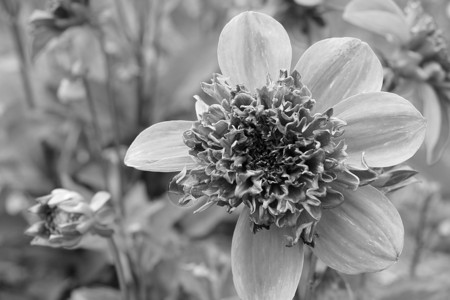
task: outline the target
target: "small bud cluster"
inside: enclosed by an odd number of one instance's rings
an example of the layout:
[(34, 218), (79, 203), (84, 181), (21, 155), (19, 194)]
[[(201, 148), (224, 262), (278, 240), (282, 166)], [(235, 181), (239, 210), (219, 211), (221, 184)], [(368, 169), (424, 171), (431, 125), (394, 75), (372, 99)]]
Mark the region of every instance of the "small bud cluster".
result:
[(88, 202), (79, 194), (75, 192), (62, 189), (54, 189), (50, 195), (45, 196), (35, 199), (39, 203), (29, 209), (30, 212), (38, 216), (40, 220), (29, 227), (25, 233), (34, 237), (32, 244), (55, 247), (72, 248), (78, 246), (84, 236), (88, 233), (97, 234), (104, 237), (112, 236), (113, 231), (108, 224), (111, 215), (109, 210), (106, 205), (110, 198), (109, 194), (105, 192), (99, 192)]

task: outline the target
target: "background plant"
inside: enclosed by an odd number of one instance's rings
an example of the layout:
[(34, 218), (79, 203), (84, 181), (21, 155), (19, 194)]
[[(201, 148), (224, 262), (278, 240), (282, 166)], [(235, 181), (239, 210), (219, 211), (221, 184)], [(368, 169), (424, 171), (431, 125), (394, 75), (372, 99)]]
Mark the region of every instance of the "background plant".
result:
[[(220, 31), (226, 22), (241, 11), (258, 10), (275, 16), (286, 28), (294, 46), (293, 61), (313, 42), (330, 36), (355, 36), (368, 42), (386, 63), (384, 52), (373, 45), (389, 44), (385, 38), (351, 25), (342, 18), (347, 1), (242, 1), (211, 1), (201, 0), (179, 1), (36, 1), (0, 0), (0, 43), (1, 137), (0, 168), (1, 199), (0, 299), (63, 299), (120, 298), (118, 278), (113, 265), (113, 256), (106, 239), (92, 235), (76, 251), (27, 246), (29, 239), (21, 235), (34, 216), (23, 211), (35, 203), (35, 198), (49, 194), (54, 188), (65, 188), (89, 199), (100, 190), (111, 193), (110, 204), (117, 216), (112, 223), (129, 292), (137, 299), (224, 299), (236, 297), (230, 274), (230, 241), (237, 217), (215, 208), (192, 216), (193, 208), (181, 210), (172, 205), (166, 193), (171, 174), (141, 173), (125, 167), (122, 162), (126, 150), (139, 131), (156, 122), (177, 119), (195, 120), (192, 95), (199, 94), (208, 104), (213, 103), (200, 89), (200, 82), (207, 81), (212, 73), (217, 72), (216, 47)], [(446, 148), (442, 147), (442, 157), (432, 168), (425, 163), (423, 151), (411, 161), (426, 177), (422, 182), (400, 190), (390, 196), (402, 215), (406, 227), (405, 250), (399, 262), (392, 268), (381, 273), (346, 277), (320, 264), (306, 264), (298, 294), (304, 298), (307, 293), (319, 299), (329, 299), (330, 295), (347, 299), (352, 296), (383, 299), (447, 297), (448, 293), (448, 210), (446, 182), (449, 161)], [(424, 12), (432, 16), (448, 43), (449, 18), (445, 1), (423, 1)], [(431, 145), (438, 145), (444, 140), (435, 132)], [(400, 11), (407, 6), (407, 1), (397, 1)], [(383, 178), (388, 182), (396, 170), (388, 170), (390, 175)], [(444, 110), (433, 105), (437, 117)]]

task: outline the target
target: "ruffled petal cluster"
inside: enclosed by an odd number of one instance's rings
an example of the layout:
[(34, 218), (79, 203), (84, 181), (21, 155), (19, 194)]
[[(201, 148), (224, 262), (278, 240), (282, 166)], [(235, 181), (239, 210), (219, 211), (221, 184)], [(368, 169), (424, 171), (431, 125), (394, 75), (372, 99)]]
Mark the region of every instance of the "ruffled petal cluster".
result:
[[(184, 204), (192, 200), (205, 200), (204, 208), (214, 204), (225, 206), (231, 211), (242, 203), (249, 208), (254, 232), (263, 227), (267, 229), (274, 225), (281, 228), (287, 226), (292, 228), (291, 241), (297, 242), (303, 231), (303, 241), (311, 243), (313, 239), (312, 226), (320, 219), (321, 209), (334, 207), (343, 202), (343, 195), (332, 187), (334, 182), (356, 189), (360, 180), (348, 170), (344, 163), (346, 157), (344, 140), (338, 138), (342, 136), (345, 122), (332, 116), (333, 110), (315, 114), (311, 112), (315, 102), (311, 97), (311, 93), (301, 82), (300, 74), (296, 71), (289, 77), (286, 71), (282, 71), (278, 80), (272, 82), (253, 93), (243, 86), (238, 86), (235, 90), (215, 77), (213, 83), (216, 88), (226, 92), (228, 98), (216, 97), (222, 103), (209, 106), (192, 128), (184, 133), (184, 142), (190, 148), (189, 154), (197, 159), (199, 166), (190, 170), (184, 170), (173, 179), (170, 189), (181, 192), (183, 196), (179, 202)], [(206, 85), (204, 89), (214, 97), (217, 96)]]

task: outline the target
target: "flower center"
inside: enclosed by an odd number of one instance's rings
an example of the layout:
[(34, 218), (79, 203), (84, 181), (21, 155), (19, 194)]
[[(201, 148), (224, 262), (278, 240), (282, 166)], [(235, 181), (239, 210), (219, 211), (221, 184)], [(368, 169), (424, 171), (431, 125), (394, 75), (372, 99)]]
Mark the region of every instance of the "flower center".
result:
[(63, 225), (76, 222), (79, 220), (82, 215), (83, 214), (72, 213), (68, 213), (56, 207), (50, 209), (45, 219), (45, 226), (48, 231), (49, 236), (50, 235), (58, 235), (62, 234), (61, 229), (60, 231), (59, 225)]
[(184, 194), (181, 203), (196, 199), (205, 200), (207, 206), (215, 203), (227, 207), (230, 212), (242, 203), (250, 208), (253, 230), (268, 228), (274, 224), (279, 227), (293, 227), (293, 241), (297, 241), (301, 233), (304, 241), (311, 242), (313, 238), (313, 226), (320, 219), (321, 209), (333, 206), (343, 201), (342, 194), (333, 189), (331, 184), (338, 178), (339, 173), (348, 172), (344, 163), (346, 157), (344, 141), (340, 139), (345, 122), (332, 116), (332, 108), (324, 113), (311, 113), (315, 102), (311, 97), (310, 91), (301, 83), (299, 74), (295, 71), (290, 77), (283, 70), (278, 81), (269, 83), (255, 94), (249, 93), (242, 85), (231, 91), (229, 99), (224, 99), (221, 104), (212, 105), (184, 136), (185, 143), (190, 149), (190, 154), (198, 159), (200, 167), (179, 173), (171, 183), (171, 188), (181, 190)]

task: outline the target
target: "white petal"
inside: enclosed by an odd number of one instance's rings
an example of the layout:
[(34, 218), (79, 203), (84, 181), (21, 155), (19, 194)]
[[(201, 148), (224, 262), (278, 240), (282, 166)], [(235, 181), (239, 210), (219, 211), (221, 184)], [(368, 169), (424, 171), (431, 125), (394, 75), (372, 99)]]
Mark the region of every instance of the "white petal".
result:
[(273, 225), (269, 230), (263, 229), (255, 234), (250, 230), (249, 211), (246, 207), (241, 213), (233, 235), (231, 255), (233, 279), (239, 297), (243, 300), (291, 300), (294, 296), (299, 283), (303, 265), (303, 245), (296, 245), (293, 247), (286, 247), (286, 241), (284, 236), (289, 233), (284, 229), (280, 229)]
[(237, 85), (237, 84), (244, 85), (251, 91), (260, 88), (266, 84), (268, 75), (274, 80), (278, 79), (279, 73), (281, 69), (289, 70), (291, 62), (292, 50), (288, 34), (280, 23), (268, 15), (256, 12), (244, 12), (233, 18), (223, 29), (220, 36), (218, 46), (218, 62), (223, 75), (229, 78), (232, 84)]
[(302, 82), (312, 91), (312, 96), (317, 102), (313, 111), (323, 112), (344, 99), (357, 94), (365, 92), (373, 92), (381, 90), (383, 79), (383, 67), (373, 51), (366, 43), (354, 38), (330, 38), (318, 42), (311, 46), (301, 57), (295, 67), (302, 77)]
[(191, 157), (188, 152), (189, 148), (183, 143), (183, 133), (191, 128), (193, 121), (168, 121), (153, 125), (139, 134), (130, 146), (125, 157), (125, 165), (141, 170), (159, 172), (170, 172), (181, 171), (184, 167), (190, 169), (196, 166), (196, 162)]

